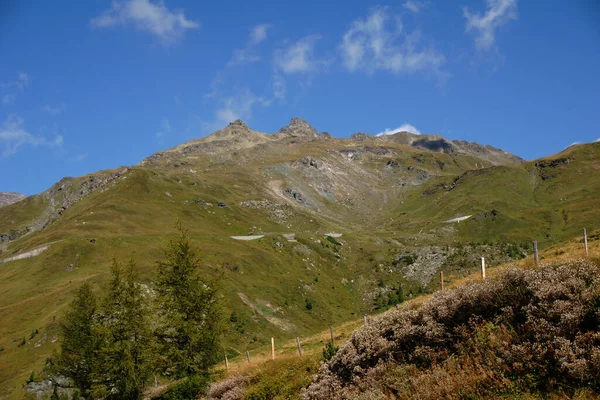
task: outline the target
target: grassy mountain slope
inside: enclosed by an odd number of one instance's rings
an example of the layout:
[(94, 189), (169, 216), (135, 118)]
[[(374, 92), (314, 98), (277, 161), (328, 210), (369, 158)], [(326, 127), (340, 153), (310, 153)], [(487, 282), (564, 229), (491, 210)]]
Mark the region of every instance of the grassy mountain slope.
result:
[[(546, 246), (578, 233), (583, 223), (598, 224), (597, 203), (599, 144), (576, 146), (555, 157), (523, 164), (498, 165), (469, 153), (453, 151), (432, 151), (390, 139), (340, 140), (316, 133), (301, 122), (296, 122), (275, 139), (236, 123), (207, 140), (195, 141), (149, 157), (139, 165), (61, 181), (45, 192), (0, 209), (1, 260), (49, 245), (37, 256), (0, 263), (0, 338), (0, 393), (15, 396), (31, 370), (40, 370), (47, 355), (56, 347), (56, 319), (76, 288), (87, 279), (99, 285), (106, 278), (112, 258), (135, 259), (145, 282), (150, 285), (155, 273), (154, 267), (178, 220), (182, 221), (200, 252), (206, 275), (222, 276), (223, 303), (229, 327), (223, 341), (232, 356), (265, 344), (270, 337), (287, 338), (304, 335), (373, 310), (375, 300), (402, 286), (406, 294), (426, 291), (439, 267), (453, 262), (463, 275), (477, 266), (458, 250), (457, 242), (467, 244), (474, 257), (482, 253), (499, 263), (510, 260), (505, 247), (490, 242), (522, 242), (538, 239)], [(460, 214), (475, 216), (456, 225), (442, 222)], [(239, 241), (230, 236), (265, 235), (258, 240)], [(569, 162), (552, 163), (565, 157)], [(334, 239), (329, 233), (344, 234)]]

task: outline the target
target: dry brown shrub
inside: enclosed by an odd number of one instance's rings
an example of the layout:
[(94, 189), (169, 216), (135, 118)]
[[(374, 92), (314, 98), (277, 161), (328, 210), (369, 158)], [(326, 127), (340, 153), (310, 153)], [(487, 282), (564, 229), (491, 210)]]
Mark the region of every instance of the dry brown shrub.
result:
[(214, 383), (207, 389), (207, 400), (219, 399), (224, 400), (238, 400), (243, 398), (245, 392), (246, 392), (249, 381), (249, 376), (233, 376), (223, 381)]
[(506, 393), (564, 393), (570, 397), (583, 388), (594, 394), (600, 387), (600, 269), (597, 264), (581, 260), (566, 265), (548, 266), (530, 270), (510, 269), (496, 279), (438, 293), (419, 308), (406, 308), (388, 312), (354, 333), (350, 341), (327, 363), (323, 364), (318, 374), (304, 394), (305, 399), (354, 398), (361, 394), (383, 394), (396, 398), (439, 398), (492, 397)]

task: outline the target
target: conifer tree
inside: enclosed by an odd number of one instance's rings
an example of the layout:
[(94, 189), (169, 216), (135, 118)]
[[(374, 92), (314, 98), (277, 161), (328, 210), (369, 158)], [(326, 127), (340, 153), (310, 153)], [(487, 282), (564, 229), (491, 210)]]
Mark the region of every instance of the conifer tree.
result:
[(66, 313), (60, 326), (60, 330), (62, 338), (62, 344), (60, 352), (57, 358), (57, 369), (59, 373), (71, 379), (80, 391), (83, 398), (89, 398), (93, 382), (93, 376), (97, 359), (98, 342), (96, 334), (97, 302), (91, 287), (88, 283), (84, 283), (78, 290)]
[(158, 278), (156, 284), (158, 307), (160, 322), (155, 332), (158, 342), (161, 368), (164, 374), (173, 378), (190, 377), (207, 373), (209, 368), (217, 359), (219, 352), (219, 339), (221, 331), (221, 316), (217, 301), (216, 282), (208, 282), (199, 275), (199, 261), (189, 241), (186, 231), (178, 224), (179, 237), (171, 241), (165, 252), (164, 260), (158, 263)]
[(101, 327), (98, 335), (101, 341), (101, 346), (98, 356), (99, 365), (94, 393), (95, 397), (121, 399), (137, 399), (141, 397), (142, 391), (150, 376), (151, 344), (151, 332), (149, 328), (147, 303), (145, 299), (135, 271), (135, 265), (132, 260), (124, 269), (115, 259), (112, 268), (112, 278), (109, 283), (104, 301), (102, 305)]

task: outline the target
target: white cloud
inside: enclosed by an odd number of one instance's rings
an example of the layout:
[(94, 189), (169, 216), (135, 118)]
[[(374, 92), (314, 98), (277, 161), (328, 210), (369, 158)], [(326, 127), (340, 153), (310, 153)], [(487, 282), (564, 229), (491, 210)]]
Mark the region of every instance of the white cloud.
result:
[(205, 122), (202, 123), (202, 130), (204, 134), (208, 134), (224, 128), (229, 123), (239, 119), (247, 121), (251, 119), (254, 107), (258, 105), (265, 107), (270, 105), (271, 101), (262, 97), (257, 96), (247, 88), (242, 88), (232, 95), (223, 99), (220, 103), (215, 112), (215, 117), (213, 121), (209, 123)]
[(421, 44), (421, 36), (419, 32), (414, 32), (410, 34), (405, 33), (400, 18), (390, 16), (385, 8), (376, 8), (364, 19), (359, 19), (353, 22), (351, 27), (344, 35), (340, 48), (344, 65), (350, 71), (364, 70), (368, 73), (372, 73), (378, 70), (386, 70), (393, 73), (408, 73), (420, 71), (432, 71), (440, 74), (440, 69), (446, 60), (443, 54), (432, 48)]
[(30, 82), (30, 78), (28, 74), (23, 72), (19, 72), (16, 79), (12, 81), (4, 82), (0, 82), (0, 87), (7, 88), (15, 88), (21, 90), (23, 90)]
[(253, 54), (247, 49), (234, 49), (231, 60), (227, 64), (228, 67), (256, 62), (262, 59), (258, 56)]
[(58, 106), (54, 107), (47, 105), (42, 106), (42, 110), (50, 114), (55, 115), (62, 113), (64, 110), (65, 112), (65, 107), (64, 103), (60, 103)]
[(181, 38), (186, 30), (198, 28), (200, 23), (186, 19), (183, 10), (176, 10), (172, 11), (167, 8), (162, 0), (155, 3), (150, 2), (150, 0), (127, 0), (122, 2), (114, 1), (112, 7), (101, 15), (91, 20), (91, 26), (98, 28), (106, 28), (133, 23), (137, 29), (151, 34), (158, 38), (163, 44), (169, 44), (174, 42)]
[(250, 45), (254, 45), (258, 44), (267, 39), (267, 31), (270, 27), (270, 25), (268, 24), (261, 24), (254, 27), (250, 35)]
[(268, 106), (270, 102), (261, 97), (255, 96), (248, 88), (244, 88), (233, 96), (225, 98), (222, 103), (222, 105), (216, 112), (217, 123), (223, 125), (234, 121), (238, 119), (247, 120), (251, 118), (253, 106), (258, 105)]
[(26, 86), (30, 83), (30, 79), (28, 74), (23, 72), (19, 72), (16, 79), (12, 81), (4, 82), (0, 82), (0, 88), (9, 89), (6, 91), (11, 91), (14, 93), (7, 93), (3, 95), (1, 101), (3, 105), (12, 104), (15, 100), (16, 96), (16, 92), (20, 92), (24, 90)]
[(244, 49), (234, 49), (231, 60), (227, 63), (227, 67), (229, 67), (256, 62), (261, 60), (261, 57), (255, 54), (255, 46), (267, 39), (267, 31), (271, 26), (268, 24), (261, 24), (254, 27), (250, 33), (247, 45)]
[(387, 128), (383, 131), (375, 135), (377, 136), (390, 135), (400, 132), (409, 132), (415, 134), (420, 135), (421, 133), (416, 127), (410, 124), (406, 123), (404, 123), (404, 124), (394, 129), (391, 129)]
[(74, 159), (75, 162), (80, 162), (87, 158), (87, 153), (80, 153), (82, 154), (78, 154)]
[(423, 3), (413, 0), (409, 0), (403, 3), (403, 7), (414, 13), (419, 13), (422, 7), (423, 7)]
[(596, 139), (595, 143), (596, 142), (600, 142), (600, 138)]
[(321, 67), (325, 67), (328, 63), (326, 60), (318, 59), (315, 55), (314, 49), (316, 42), (320, 39), (320, 35), (309, 35), (284, 48), (276, 49), (275, 56), (275, 64), (276, 68), (286, 74), (292, 74), (316, 72)]
[(485, 13), (481, 14), (473, 14), (467, 8), (463, 8), (463, 14), (466, 19), (466, 32), (474, 32), (476, 48), (483, 51), (489, 50), (494, 46), (496, 30), (507, 23), (511, 20), (516, 20), (518, 16), (517, 9), (517, 0), (486, 0), (487, 9)]
[(0, 145), (2, 148), (2, 156), (8, 156), (17, 152), (20, 147), (29, 145), (35, 147), (41, 146), (54, 147), (62, 147), (64, 140), (61, 135), (56, 135), (53, 140), (49, 140), (43, 137), (33, 135), (23, 128), (23, 119), (11, 113), (7, 118), (0, 126)]
[(272, 79), (273, 95), (274, 98), (279, 100), (283, 100), (285, 98), (286, 92), (286, 83), (284, 78), (279, 74), (274, 74)]
[(158, 131), (155, 135), (155, 137), (159, 140), (168, 135), (171, 134), (172, 130), (169, 119), (165, 117), (164, 117), (161, 122), (161, 126), (160, 131)]

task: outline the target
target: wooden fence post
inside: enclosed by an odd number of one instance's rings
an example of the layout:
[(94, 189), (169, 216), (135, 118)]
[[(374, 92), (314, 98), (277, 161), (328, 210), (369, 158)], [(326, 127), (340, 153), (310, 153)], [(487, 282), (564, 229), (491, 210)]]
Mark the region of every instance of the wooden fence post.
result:
[(533, 242), (534, 250), (534, 257), (536, 265), (537, 266), (539, 266), (539, 259), (538, 246), (537, 241), (535, 241)]
[(272, 358), (274, 361), (275, 357), (275, 348), (274, 339), (272, 336), (271, 340), (272, 354)]
[(444, 290), (444, 275), (443, 271), (440, 271), (440, 276), (441, 286), (441, 290)]
[(246, 351), (247, 358), (247, 362), (250, 363), (250, 356), (249, 351)]
[(295, 338), (297, 339), (297, 343), (299, 355), (299, 357), (302, 357), (302, 349), (299, 337)]
[(485, 258), (483, 257), (481, 257), (481, 263), (482, 261), (481, 269), (482, 279), (485, 280), (486, 278), (486, 271)]
[(331, 325), (330, 328), (330, 335), (332, 346), (334, 346), (334, 338), (333, 329)]
[(228, 359), (226, 353), (225, 356), (225, 362), (226, 370), (230, 369), (229, 368)]
[(585, 257), (587, 258), (589, 256), (588, 249), (587, 235), (586, 228), (584, 228), (584, 235), (585, 253)]
[(367, 325), (367, 316), (365, 315), (363, 316), (364, 324), (365, 325)]

